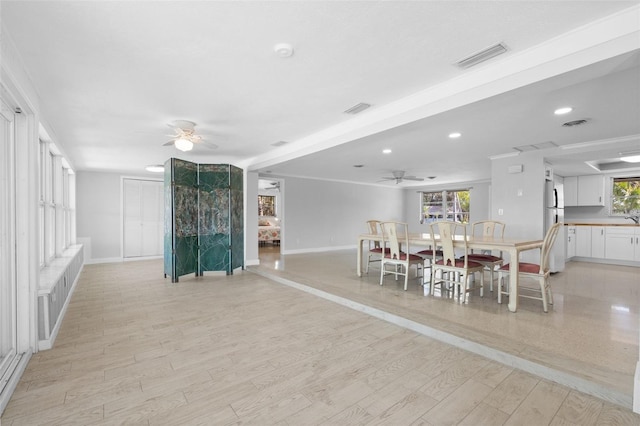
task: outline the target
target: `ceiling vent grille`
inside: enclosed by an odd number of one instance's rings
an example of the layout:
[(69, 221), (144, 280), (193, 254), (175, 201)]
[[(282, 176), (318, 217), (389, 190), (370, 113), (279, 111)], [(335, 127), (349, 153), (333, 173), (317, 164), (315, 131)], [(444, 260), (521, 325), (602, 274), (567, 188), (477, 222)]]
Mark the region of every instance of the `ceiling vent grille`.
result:
[(344, 111), (344, 113), (354, 115), (359, 113), (371, 107), (371, 105), (366, 103), (360, 103)]
[(506, 52), (507, 48), (505, 44), (501, 43), (496, 44), (479, 51), (460, 60), (456, 62), (456, 65), (461, 68), (466, 69), (497, 56)]
[(587, 123), (587, 120), (585, 119), (581, 119), (577, 120), (566, 122), (561, 125), (564, 127), (572, 127), (582, 125)]
[(271, 146), (278, 147), (288, 144), (288, 142), (286, 141), (279, 141), (277, 142), (276, 142), (272, 144), (271, 145)]

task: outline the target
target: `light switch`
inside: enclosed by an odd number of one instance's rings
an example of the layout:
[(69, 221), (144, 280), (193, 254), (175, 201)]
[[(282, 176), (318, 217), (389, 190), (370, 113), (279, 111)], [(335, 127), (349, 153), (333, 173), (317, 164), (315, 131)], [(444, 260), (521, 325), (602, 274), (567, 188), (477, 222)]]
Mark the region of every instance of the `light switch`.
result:
[(498, 210), (498, 215), (501, 216), (505, 213), (504, 212), (502, 208), (501, 208), (499, 209)]

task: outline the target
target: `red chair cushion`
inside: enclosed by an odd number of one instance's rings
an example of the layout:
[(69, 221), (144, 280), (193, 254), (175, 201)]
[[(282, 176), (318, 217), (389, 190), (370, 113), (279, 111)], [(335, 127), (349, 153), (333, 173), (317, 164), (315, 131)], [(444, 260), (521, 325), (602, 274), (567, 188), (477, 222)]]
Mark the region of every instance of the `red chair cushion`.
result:
[[(376, 247), (378, 248), (374, 248), (370, 249), (370, 252), (373, 253), (377, 253), (381, 254), (383, 249), (380, 247)], [(390, 253), (390, 248), (385, 248), (385, 253)]]
[[(425, 249), (427, 250), (421, 250), (416, 254), (423, 255), (433, 256), (434, 251), (430, 249)], [(443, 252), (440, 250), (436, 250), (435, 252), (436, 256), (440, 256), (441, 257), (443, 256)]]
[[(467, 266), (469, 268), (483, 267), (482, 265), (476, 262), (470, 261), (468, 261)], [(464, 268), (464, 259), (456, 259), (455, 262), (455, 267), (460, 268)], [(436, 265), (445, 265), (444, 261), (444, 259), (443, 259), (436, 261)], [(446, 265), (447, 266), (451, 266), (450, 262), (449, 261)]]
[(473, 260), (483, 262), (498, 262), (502, 260), (502, 258), (495, 256), (487, 254), (470, 254), (467, 256), (469, 260)]
[[(409, 255), (409, 260), (412, 261), (423, 261), (423, 259), (419, 256), (412, 254)], [(403, 252), (400, 253), (400, 259), (398, 260), (406, 260), (407, 258), (407, 254)], [(390, 253), (386, 253), (384, 257), (388, 259), (390, 259), (392, 258)]]
[[(536, 264), (521, 262), (519, 264), (519, 272), (529, 273), (534, 274), (538, 274), (540, 271), (540, 265)], [(510, 270), (510, 264), (507, 264), (502, 266), (499, 270), (508, 271)]]

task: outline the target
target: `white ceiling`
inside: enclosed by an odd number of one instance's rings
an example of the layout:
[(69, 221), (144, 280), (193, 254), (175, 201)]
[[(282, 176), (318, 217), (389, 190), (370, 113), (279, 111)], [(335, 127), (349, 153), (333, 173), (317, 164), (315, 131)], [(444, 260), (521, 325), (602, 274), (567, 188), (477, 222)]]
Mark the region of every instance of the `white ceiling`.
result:
[[(436, 176), (432, 184), (489, 179), (490, 157), (514, 152), (513, 147), (549, 142), (577, 149), (549, 149), (547, 158), (560, 174), (594, 173), (583, 161), (615, 158), (621, 150), (640, 149), (640, 46), (638, 1), (325, 1), (309, 2), (125, 1), (2, 1), (0, 12), (2, 24), (19, 53), (38, 94), (44, 127), (76, 170), (111, 171), (141, 174), (146, 165), (162, 163), (172, 156), (199, 162), (232, 163), (266, 174), (304, 176), (371, 183), (399, 168), (419, 177)], [(199, 147), (186, 154), (164, 145), (170, 130), (166, 124), (178, 118), (197, 122), (196, 131), (219, 147), (215, 150)], [(454, 66), (455, 61), (501, 40), (510, 48), (506, 54), (467, 71)], [(617, 28), (598, 29), (598, 19), (625, 12), (633, 10), (636, 40), (610, 36)], [(280, 41), (293, 44), (294, 56), (280, 59), (272, 50)], [(361, 101), (373, 106), (355, 117), (342, 112)], [(554, 117), (552, 110), (568, 103), (575, 108), (568, 116)], [(572, 36), (601, 30), (606, 42)], [(587, 118), (585, 126), (564, 128), (563, 121)], [(456, 129), (464, 135), (454, 143), (445, 136)], [(271, 145), (281, 140), (289, 143), (279, 148)], [(380, 153), (387, 147), (394, 150), (389, 156)]]

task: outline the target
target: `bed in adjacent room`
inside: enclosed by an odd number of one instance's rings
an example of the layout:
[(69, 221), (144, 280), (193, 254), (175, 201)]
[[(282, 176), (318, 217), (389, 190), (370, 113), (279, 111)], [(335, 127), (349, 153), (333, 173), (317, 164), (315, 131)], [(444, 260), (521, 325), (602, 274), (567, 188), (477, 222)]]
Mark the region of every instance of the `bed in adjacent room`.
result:
[(260, 246), (269, 243), (279, 245), (280, 241), (280, 226), (272, 223), (271, 221), (264, 219), (260, 219), (258, 225), (258, 239)]

